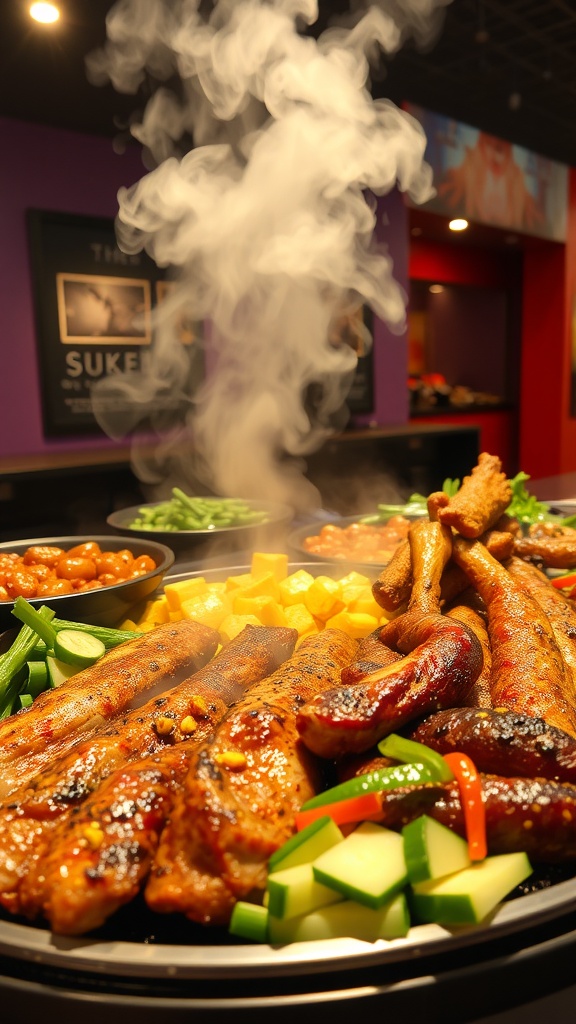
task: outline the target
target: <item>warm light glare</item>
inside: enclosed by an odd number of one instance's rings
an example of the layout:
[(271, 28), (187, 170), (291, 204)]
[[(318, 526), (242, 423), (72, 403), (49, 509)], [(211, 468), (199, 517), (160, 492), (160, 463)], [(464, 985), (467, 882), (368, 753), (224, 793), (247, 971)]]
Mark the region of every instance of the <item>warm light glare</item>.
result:
[(429, 292), (434, 294), (438, 294), (442, 293), (444, 289), (442, 285), (438, 284), (432, 284), (429, 288)]
[(54, 4), (46, 2), (34, 2), (30, 8), (30, 16), (35, 20), (43, 24), (50, 24), (55, 22), (59, 19), (60, 15), (59, 9)]
[(455, 231), (460, 231), (465, 230), (468, 226), (468, 221), (464, 219), (460, 218), (456, 218), (449, 222), (449, 226), (450, 230)]

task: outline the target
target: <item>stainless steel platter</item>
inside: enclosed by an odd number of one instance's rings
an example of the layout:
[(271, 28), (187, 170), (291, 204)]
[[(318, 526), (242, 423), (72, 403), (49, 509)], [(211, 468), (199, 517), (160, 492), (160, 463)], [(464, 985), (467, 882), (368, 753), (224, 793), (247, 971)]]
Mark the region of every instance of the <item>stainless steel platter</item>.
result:
[[(153, 915), (143, 906), (125, 907), (96, 935), (73, 938), (54, 935), (49, 929), (12, 920), (6, 915), (0, 918), (0, 956), (39, 966), (46, 965), (82, 975), (101, 975), (140, 979), (270, 979), (332, 974), (389, 965), (406, 966), (407, 975), (413, 974), (416, 962), (440, 955), (449, 961), (451, 953), (470, 951), (482, 959), (482, 948), (505, 937), (516, 936), (521, 947), (523, 933), (527, 938), (534, 928), (576, 912), (576, 878), (569, 877), (569, 870), (563, 869), (549, 874), (545, 872), (539, 882), (542, 888), (506, 901), (483, 925), (450, 929), (435, 925), (414, 926), (404, 939), (371, 943), (350, 939), (340, 939), (295, 943), (280, 947), (244, 942), (234, 939), (223, 930), (203, 928), (178, 916)], [(249, 571), (250, 566), (246, 564), (171, 573), (165, 582), (201, 575), (209, 580), (225, 579), (229, 575)], [(290, 572), (303, 567), (313, 574), (340, 575), (344, 569), (334, 563), (302, 562), (290, 564)], [(133, 912), (136, 924), (128, 923)]]

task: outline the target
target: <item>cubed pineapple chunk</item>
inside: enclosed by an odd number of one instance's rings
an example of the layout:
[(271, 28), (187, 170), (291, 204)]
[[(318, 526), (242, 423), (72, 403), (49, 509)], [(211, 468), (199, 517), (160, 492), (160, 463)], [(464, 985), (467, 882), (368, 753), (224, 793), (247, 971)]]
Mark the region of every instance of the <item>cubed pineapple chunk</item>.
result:
[(232, 613), (224, 618), (219, 627), (219, 631), (222, 642), (224, 645), (228, 643), (243, 631), (247, 625), (261, 626), (262, 624), (256, 616), (250, 614), (240, 615)]
[(371, 582), (369, 577), (354, 570), (340, 578), (339, 582), (343, 591), (349, 586), (356, 587), (360, 587), (371, 586)]
[(227, 590), (231, 591), (248, 586), (253, 582), (253, 577), (252, 573), (242, 573), (244, 574), (233, 575), (226, 578), (225, 585)]
[(281, 605), (271, 597), (266, 595), (247, 597), (241, 591), (234, 594), (232, 612), (237, 615), (254, 615), (261, 624), (269, 626), (286, 626), (285, 612)]
[(316, 577), (304, 596), (304, 602), (313, 616), (321, 621), (325, 622), (342, 610), (345, 606), (342, 596), (339, 582), (325, 575)]
[(251, 570), (254, 575), (259, 575), (264, 573), (271, 572), (278, 582), (285, 579), (288, 573), (288, 557), (286, 554), (276, 553), (256, 552), (252, 555), (251, 566)]
[(285, 608), (294, 604), (300, 603), (304, 600), (304, 596), (314, 581), (312, 574), (305, 570), (301, 569), (296, 571), (288, 576), (279, 583), (280, 595), (280, 600)]
[(141, 615), (138, 621), (141, 623), (150, 621), (154, 624), (162, 624), (169, 621), (169, 611), (170, 609), (166, 595), (156, 599), (152, 599), (147, 602)]
[(176, 581), (172, 583), (166, 583), (164, 587), (164, 592), (167, 602), (170, 611), (179, 612), (182, 608), (184, 602), (193, 598), (206, 592), (208, 586), (204, 577), (195, 577), (187, 580)]
[(208, 591), (204, 594), (200, 594), (182, 602), (182, 617), (199, 622), (218, 630), (224, 618), (232, 612), (230, 597), (226, 594)]
[(328, 619), (326, 623), (326, 628), (336, 628), (344, 631), (350, 636), (354, 638), (363, 638), (367, 636), (377, 628), (379, 624), (379, 620), (374, 616), (365, 613), (357, 612), (351, 612), (345, 609)]
[(348, 611), (353, 612), (364, 613), (374, 617), (379, 621), (385, 613), (383, 608), (375, 601), (371, 587), (366, 587), (361, 590), (353, 599), (348, 602), (347, 607)]

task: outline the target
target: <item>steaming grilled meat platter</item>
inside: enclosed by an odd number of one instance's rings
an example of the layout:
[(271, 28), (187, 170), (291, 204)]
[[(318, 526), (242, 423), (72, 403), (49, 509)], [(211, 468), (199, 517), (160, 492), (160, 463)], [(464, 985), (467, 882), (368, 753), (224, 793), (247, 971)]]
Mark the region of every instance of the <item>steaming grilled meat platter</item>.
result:
[[(321, 974), (373, 965), (405, 965), (446, 951), (474, 950), (576, 912), (576, 715), (573, 605), (522, 550), (523, 537), (504, 513), (510, 497), (498, 460), (484, 453), (456, 496), (429, 495), (429, 516), (416, 521), (386, 567), (367, 574), (373, 603), (361, 602), (362, 574), (326, 562), (288, 563), (286, 555), (256, 552), (250, 565), (167, 577), (163, 590), (122, 625), (138, 634), (0, 723), (0, 900), (0, 954), (75, 971), (137, 977), (214, 979)], [(306, 831), (305, 808), (329, 806), (312, 820), (340, 820), (343, 844), (357, 833), (359, 815), (337, 819), (347, 801), (321, 803), (327, 791), (351, 783), (398, 769), (407, 759), (384, 745), (390, 737), (421, 745), (452, 766), (451, 755), (469, 759), (483, 811), (476, 822), (487, 848), (474, 858), (481, 864), (525, 858), (530, 867), (477, 921), (413, 915), (403, 935), (360, 937), (332, 930), (330, 938), (295, 932), (290, 940), (262, 941), (262, 930), (250, 938), (231, 927), (240, 903), (270, 917), (269, 862)], [(470, 845), (470, 803), (460, 777), (423, 775), (371, 790), (378, 806), (365, 816), (366, 834), (400, 835), (423, 816)], [(307, 627), (303, 607), (315, 623)]]

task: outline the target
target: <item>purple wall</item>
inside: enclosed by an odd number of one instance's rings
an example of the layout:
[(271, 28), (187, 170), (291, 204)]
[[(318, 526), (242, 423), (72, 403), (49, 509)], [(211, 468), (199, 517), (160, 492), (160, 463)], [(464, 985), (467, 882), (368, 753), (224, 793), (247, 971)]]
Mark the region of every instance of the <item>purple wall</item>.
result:
[[(25, 217), (28, 208), (97, 216), (116, 216), (118, 189), (139, 179), (145, 172), (137, 146), (120, 156), (114, 152), (111, 140), (0, 118), (2, 161), (0, 165), (0, 339), (2, 358), (0, 381), (0, 457), (113, 447), (113, 443), (103, 438), (46, 440), (43, 435), (32, 289)], [(372, 414), (354, 418), (355, 426), (403, 424), (408, 418), (406, 335), (392, 335), (380, 321), (375, 322), (374, 337), (375, 408)], [(407, 210), (397, 193), (382, 200), (378, 234), (393, 256), (395, 277), (407, 292), (408, 242)]]
[(121, 157), (113, 151), (111, 140), (0, 118), (0, 131), (2, 158), (0, 174), (0, 339), (2, 359), (0, 382), (0, 456), (7, 456), (86, 449), (112, 443), (102, 439), (48, 441), (43, 438), (31, 277), (25, 220), (26, 208), (34, 208), (86, 215), (114, 217), (117, 211), (116, 191), (123, 185), (130, 185), (144, 173), (139, 148), (133, 147)]

